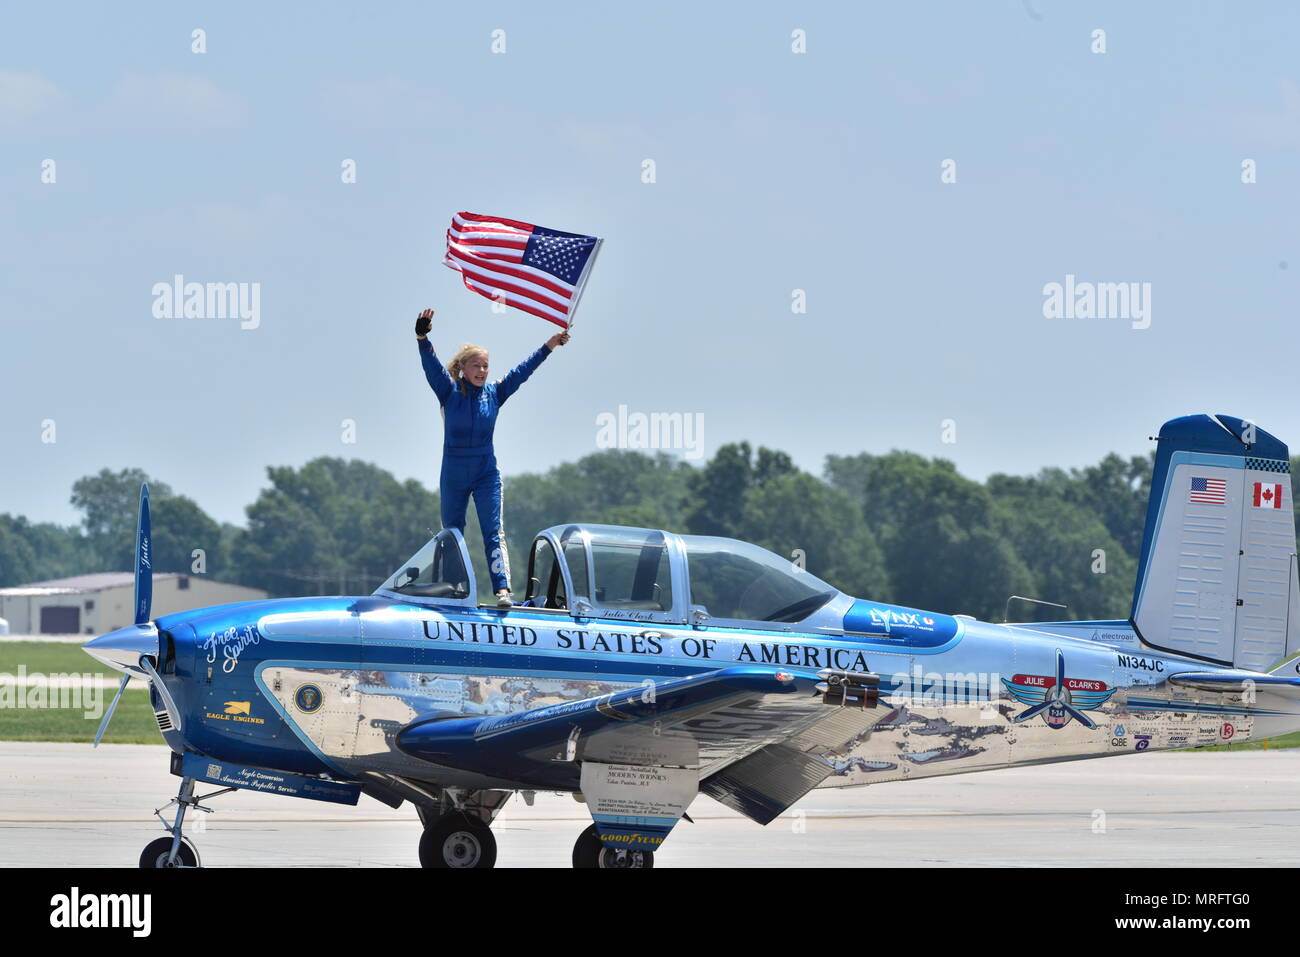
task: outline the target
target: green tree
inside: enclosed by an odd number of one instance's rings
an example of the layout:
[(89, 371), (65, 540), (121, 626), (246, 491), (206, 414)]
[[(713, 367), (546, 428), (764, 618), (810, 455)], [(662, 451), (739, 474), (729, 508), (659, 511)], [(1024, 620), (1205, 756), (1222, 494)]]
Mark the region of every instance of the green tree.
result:
[(206, 555), (204, 574), (216, 578), (225, 577), (228, 572), (219, 526), (194, 500), (174, 493), (169, 484), (150, 478), (142, 469), (130, 468), (114, 472), (105, 468), (96, 474), (78, 479), (73, 485), (71, 503), (82, 512), (86, 550), (74, 574), (96, 571), (120, 571), (133, 569), (141, 483), (149, 485), (153, 571), (189, 573), (192, 569), (192, 550), (202, 548)]
[[(516, 587), (522, 586), (531, 538), (544, 527), (570, 522), (619, 524), (740, 538), (787, 557), (801, 550), (809, 571), (854, 595), (999, 620), (1008, 595), (1015, 593), (1067, 603), (1070, 618), (1120, 618), (1127, 613), (1145, 516), (1152, 456), (1110, 456), (1082, 469), (1047, 468), (1030, 477), (994, 475), (984, 484), (959, 475), (952, 463), (903, 452), (828, 457), (822, 479), (800, 471), (785, 452), (740, 442), (724, 445), (699, 468), (662, 453), (607, 449), (537, 474), (516, 475), (505, 482), (504, 516)], [(216, 523), (193, 501), (151, 480), (155, 569), (188, 572), (196, 547), (206, 552), (207, 572), (282, 595), (369, 592), (440, 528), (438, 496), (411, 479), (403, 483), (372, 463), (323, 456), (300, 467), (268, 467), (269, 485), (247, 509), (248, 527)], [(0, 586), (131, 566), (139, 485), (148, 478), (141, 469), (105, 470), (74, 482), (72, 502), (82, 513), (81, 528), (29, 523), (23, 516), (0, 515)], [(490, 591), (475, 508), (470, 505), (466, 537), (484, 597)], [(1057, 617), (1020, 607), (1012, 617)], [(1098, 553), (1104, 552), (1105, 572), (1099, 572)]]
[(157, 572), (176, 572), (188, 574), (193, 570), (195, 549), (202, 549), (204, 554), (203, 575), (222, 580), (228, 575), (220, 528), (217, 522), (205, 513), (195, 501), (185, 496), (173, 495), (153, 500), (152, 485), (150, 502), (153, 570)]
[(170, 487), (164, 483), (151, 479), (139, 468), (122, 469), (116, 473), (104, 467), (99, 473), (78, 479), (72, 486), (71, 504), (82, 512), (82, 524), (88, 544), (93, 554), (93, 567), (85, 571), (110, 571), (131, 570), (134, 566), (134, 552), (141, 483), (149, 483), (151, 506), (172, 494)]
[(889, 601), (891, 590), (882, 552), (862, 518), (858, 505), (844, 492), (834, 489), (807, 473), (793, 471), (758, 483), (745, 494), (743, 520), (737, 536), (788, 558), (801, 553), (807, 571), (852, 595)]
[(37, 580), (35, 573), (37, 565), (35, 553), (24, 535), (16, 529), (17, 522), (25, 519), (16, 520), (7, 513), (0, 515), (0, 587), (7, 587)]
[(327, 593), (327, 584), (343, 577), (345, 569), (341, 562), (338, 542), (317, 515), (306, 505), (279, 489), (263, 490), (256, 502), (246, 508), (250, 527), (236, 542), (235, 562), (240, 583), (265, 590), (273, 596), (285, 596)]
[(688, 483), (688, 501), (684, 509), (685, 527), (692, 534), (738, 537), (745, 524), (745, 498), (751, 490), (798, 471), (787, 454), (760, 446), (756, 455), (748, 442), (723, 444), (705, 466), (690, 476)]
[(413, 479), (400, 484), (390, 473), (370, 463), (322, 456), (299, 468), (271, 466), (266, 470), (271, 484), (248, 509), (248, 530), (233, 537), (232, 548), (240, 582), (279, 595), (370, 592), (439, 528), (437, 497)]
[(68, 577), (97, 569), (84, 537), (78, 527), (64, 527), (49, 523), (32, 523), (23, 516), (0, 515), (0, 570), (0, 588), (38, 581)]
[(1024, 593), (1033, 586), (1033, 576), (1011, 544), (1005, 516), (984, 486), (958, 474), (953, 463), (943, 459), (929, 460), (913, 453), (895, 451), (883, 456), (829, 457), (826, 472), (831, 484), (859, 497), (865, 522), (878, 535), (897, 602), (908, 606), (1000, 619), (1007, 596)]
[(1004, 527), (1017, 554), (1032, 573), (1033, 584), (1026, 596), (1068, 605), (1066, 612), (1014, 602), (1009, 612), (1014, 620), (1101, 619), (1127, 617), (1136, 573), (1136, 561), (1112, 535), (1099, 515), (1077, 501), (1071, 501), (1071, 484), (1080, 480), (1055, 470), (1046, 470), (1039, 478), (991, 475), (987, 486), (1004, 513)]
[(1127, 554), (1137, 556), (1140, 551), (1154, 463), (1154, 453), (1144, 456), (1132, 456), (1127, 460), (1111, 452), (1096, 465), (1071, 471), (1068, 480), (1059, 480), (1063, 499), (1080, 505), (1098, 517), (1113, 539), (1121, 545)]

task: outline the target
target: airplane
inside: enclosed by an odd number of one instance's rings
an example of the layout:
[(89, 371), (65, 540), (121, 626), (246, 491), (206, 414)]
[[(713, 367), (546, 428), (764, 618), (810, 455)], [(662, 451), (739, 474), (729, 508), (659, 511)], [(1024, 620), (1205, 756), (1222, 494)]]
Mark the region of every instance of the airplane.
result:
[[(1300, 728), (1300, 595), (1287, 446), (1252, 423), (1225, 415), (1193, 415), (1170, 420), (1160, 430), (1132, 610), (1128, 620), (991, 623), (849, 596), (778, 555), (737, 540), (641, 528), (574, 523), (543, 529), (531, 544), (525, 600), (510, 609), (481, 604), (465, 541), (456, 529), (442, 529), (370, 595), (274, 599), (221, 605), (150, 619), (150, 530), (147, 487), (142, 488), (136, 542), (136, 623), (87, 642), (83, 649), (124, 676), (94, 740), (97, 745), (131, 676), (143, 677), (180, 788), (159, 814), (166, 832), (142, 851), (141, 867), (199, 867), (199, 853), (183, 831), (185, 816), (213, 797), (242, 789), (355, 805), (362, 794), (395, 808), (410, 801), (423, 824), (418, 860), (428, 868), (487, 868), (497, 860), (491, 823), (512, 794), (531, 804), (537, 791), (571, 793), (593, 816), (571, 849), (574, 867), (645, 868), (700, 793), (763, 825), (772, 822), (812, 790), (1269, 737)], [(932, 733), (914, 740), (908, 729), (918, 723)]]

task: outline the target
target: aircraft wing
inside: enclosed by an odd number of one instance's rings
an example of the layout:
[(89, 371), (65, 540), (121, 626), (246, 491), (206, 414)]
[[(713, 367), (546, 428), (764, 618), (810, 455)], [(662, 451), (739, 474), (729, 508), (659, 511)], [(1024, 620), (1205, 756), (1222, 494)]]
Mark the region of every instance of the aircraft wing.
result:
[(502, 716), (432, 718), (415, 721), (399, 732), (395, 743), (404, 752), (436, 764), (516, 781), (538, 788), (577, 789), (581, 763), (698, 768), (701, 791), (765, 824), (827, 776), (832, 769), (821, 758), (866, 732), (877, 717), (869, 708), (826, 703), (816, 673), (748, 666), (727, 668), (596, 697)]

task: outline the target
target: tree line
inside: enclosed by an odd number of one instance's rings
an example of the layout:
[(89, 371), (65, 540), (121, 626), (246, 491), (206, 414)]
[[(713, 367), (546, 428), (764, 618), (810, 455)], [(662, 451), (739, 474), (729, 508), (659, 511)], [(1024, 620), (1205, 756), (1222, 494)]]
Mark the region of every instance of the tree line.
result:
[[(545, 527), (570, 521), (630, 525), (744, 539), (800, 562), (812, 573), (851, 594), (925, 609), (1002, 621), (1011, 594), (1065, 604), (1067, 611), (1012, 604), (1011, 620), (1127, 618), (1142, 534), (1153, 457), (1108, 455), (1095, 465), (1069, 470), (1047, 468), (1032, 476), (992, 475), (983, 483), (960, 475), (951, 461), (904, 452), (828, 457), (820, 477), (798, 469), (786, 453), (742, 442), (724, 445), (700, 468), (666, 454), (607, 449), (539, 473), (505, 479), (504, 510), (515, 592), (522, 593), (532, 535)], [(139, 484), (150, 484), (154, 570), (201, 574), (266, 590), (273, 596), (370, 593), (438, 530), (439, 496), (414, 480), (401, 481), (373, 463), (322, 456), (300, 467), (268, 466), (268, 485), (246, 509), (246, 526), (216, 522), (194, 501), (138, 469), (103, 470), (73, 483), (71, 501), (82, 517), (79, 525), (63, 526), (0, 513), (0, 587), (72, 575), (131, 569)], [(465, 532), (480, 584), (488, 583), (474, 509)]]

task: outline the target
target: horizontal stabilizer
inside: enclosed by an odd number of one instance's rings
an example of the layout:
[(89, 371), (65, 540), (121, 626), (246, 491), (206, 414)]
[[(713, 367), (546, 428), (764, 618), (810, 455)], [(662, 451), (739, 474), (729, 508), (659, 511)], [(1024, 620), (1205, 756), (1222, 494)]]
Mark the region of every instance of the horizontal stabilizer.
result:
[(1215, 672), (1186, 672), (1169, 676), (1168, 681), (1173, 685), (1220, 693), (1241, 693), (1251, 689), (1300, 698), (1300, 676), (1266, 675), (1236, 671)]

